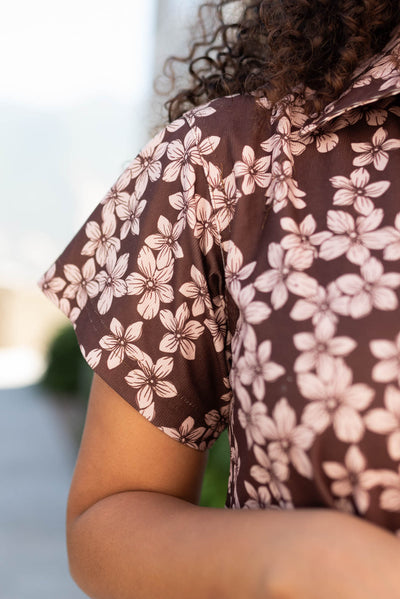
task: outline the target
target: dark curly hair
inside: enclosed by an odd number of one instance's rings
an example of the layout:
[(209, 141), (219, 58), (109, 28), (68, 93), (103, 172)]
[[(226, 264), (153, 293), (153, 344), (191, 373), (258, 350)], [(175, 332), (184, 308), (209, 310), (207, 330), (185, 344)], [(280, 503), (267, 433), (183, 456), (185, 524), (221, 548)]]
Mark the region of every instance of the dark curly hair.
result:
[(188, 56), (184, 58), (171, 57), (166, 61), (164, 72), (176, 86), (174, 65), (181, 63), (188, 66), (190, 84), (165, 103), (170, 121), (175, 120), (187, 110), (218, 97), (238, 93), (253, 93), (266, 97), (273, 104), (292, 90), (311, 90), (305, 106), (307, 114), (318, 113), (330, 102), (339, 96), (349, 82), (354, 71), (362, 62), (383, 49), (400, 20), (400, 0), (263, 0), (256, 2), (248, 0), (223, 0), (203, 3), (199, 10), (200, 39), (194, 42)]

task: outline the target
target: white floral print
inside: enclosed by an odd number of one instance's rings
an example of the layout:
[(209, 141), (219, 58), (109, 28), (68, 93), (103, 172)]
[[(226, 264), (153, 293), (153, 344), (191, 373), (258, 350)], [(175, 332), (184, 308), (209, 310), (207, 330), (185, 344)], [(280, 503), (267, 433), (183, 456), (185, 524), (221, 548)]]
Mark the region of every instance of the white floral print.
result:
[(330, 321), (324, 321), (318, 323), (315, 328), (314, 333), (302, 332), (295, 335), (293, 339), (294, 344), (297, 349), (302, 352), (295, 362), (294, 367), (295, 373), (306, 372), (316, 369), (319, 375), (325, 382), (335, 376), (335, 367), (336, 363), (335, 358), (347, 355), (354, 350), (357, 344), (355, 340), (349, 337), (343, 336), (334, 337), (335, 333), (335, 325)]
[(173, 300), (173, 290), (172, 286), (168, 284), (172, 276), (172, 263), (158, 270), (155, 258), (150, 248), (144, 246), (141, 250), (138, 257), (138, 265), (141, 273), (132, 273), (126, 278), (127, 290), (128, 295), (140, 295), (141, 299), (137, 306), (137, 310), (142, 317), (147, 320), (154, 318), (159, 311), (160, 302), (168, 303)]
[(64, 266), (64, 273), (66, 278), (69, 282), (63, 293), (63, 297), (70, 299), (74, 299), (76, 296), (76, 301), (80, 309), (83, 309), (87, 303), (88, 297), (94, 297), (98, 294), (99, 288), (98, 283), (94, 280), (96, 272), (95, 263), (93, 258), (86, 261), (81, 270), (75, 264), (68, 264)]
[(400, 286), (400, 273), (390, 272), (384, 273), (384, 269), (382, 263), (375, 258), (371, 257), (364, 262), (360, 268), (360, 276), (353, 274), (343, 275), (336, 280), (336, 284), (339, 289), (347, 298), (347, 303), (342, 296), (342, 314), (350, 316), (355, 319), (364, 317), (370, 313), (373, 308), (381, 310), (390, 311), (395, 310), (398, 306), (398, 300), (397, 295), (394, 290)]
[(373, 367), (372, 374), (373, 380), (385, 383), (396, 381), (400, 386), (400, 332), (394, 342), (383, 339), (376, 339), (370, 342), (370, 349), (375, 358), (381, 360)]
[(370, 179), (370, 175), (365, 168), (360, 168), (353, 171), (350, 175), (350, 179), (342, 176), (332, 177), (330, 180), (333, 186), (339, 190), (334, 194), (333, 203), (340, 206), (353, 205), (356, 211), (365, 216), (369, 215), (375, 207), (372, 198), (376, 198), (380, 197), (387, 191), (390, 186), (390, 181), (382, 181), (374, 183), (369, 183)]
[(359, 442), (364, 435), (365, 427), (363, 420), (359, 412), (368, 408), (374, 397), (374, 390), (363, 383), (352, 384), (352, 371), (346, 365), (342, 359), (336, 359), (335, 372), (331, 380), (325, 382), (313, 373), (302, 373), (298, 375), (297, 380), (300, 391), (310, 402), (303, 411), (302, 422), (318, 433), (323, 433), (331, 423), (339, 440), (346, 442), (353, 443)]
[(133, 235), (139, 235), (140, 229), (140, 218), (146, 206), (147, 201), (143, 199), (138, 201), (135, 194), (131, 194), (126, 203), (120, 203), (116, 208), (116, 212), (118, 216), (123, 222), (120, 233), (120, 239), (123, 240), (127, 237), (130, 232)]
[(322, 466), (327, 476), (334, 481), (331, 486), (332, 493), (337, 496), (343, 498), (350, 496), (353, 498), (357, 508), (360, 513), (364, 513), (368, 510), (370, 503), (370, 497), (368, 491), (377, 483), (377, 472), (366, 470), (367, 462), (365, 457), (356, 445), (352, 445), (348, 450), (345, 457), (345, 463), (341, 464), (336, 462), (324, 462)]
[(160, 310), (160, 319), (163, 325), (168, 329), (169, 333), (165, 334), (162, 339), (160, 345), (160, 350), (167, 353), (174, 353), (179, 349), (183, 357), (188, 360), (195, 360), (195, 346), (194, 341), (201, 335), (205, 327), (198, 322), (193, 320), (189, 320), (190, 316), (190, 312), (185, 302), (178, 309), (175, 318), (170, 310)]
[(105, 266), (105, 270), (101, 271), (96, 275), (96, 279), (100, 295), (97, 306), (100, 314), (105, 314), (110, 310), (114, 297), (117, 298), (123, 297), (127, 292), (127, 285), (124, 278), (128, 265), (129, 253), (124, 254), (117, 259), (116, 254), (112, 252), (107, 257)]
[(254, 150), (249, 146), (245, 146), (242, 155), (242, 160), (236, 161), (234, 169), (237, 177), (244, 177), (242, 185), (242, 191), (244, 195), (253, 194), (257, 186), (264, 188), (268, 186), (271, 176), (267, 171), (271, 162), (271, 158), (267, 156), (256, 160)]
[(177, 390), (175, 386), (172, 382), (164, 380), (171, 372), (173, 368), (173, 358), (162, 357), (154, 364), (152, 358), (143, 352), (142, 359), (138, 361), (139, 368), (131, 371), (125, 378), (128, 385), (133, 388), (138, 390), (136, 399), (141, 413), (152, 420), (154, 416), (154, 407), (153, 398), (155, 394), (162, 398), (169, 398), (173, 397), (177, 394)]
[(81, 251), (82, 255), (91, 256), (95, 255), (97, 261), (100, 266), (104, 266), (106, 262), (107, 258), (110, 253), (116, 254), (120, 249), (120, 240), (114, 236), (116, 229), (116, 220), (113, 214), (104, 219), (100, 225), (94, 221), (88, 222), (86, 226), (86, 234), (89, 240), (84, 246)]
[(267, 292), (272, 292), (271, 297), (271, 302), (275, 310), (284, 306), (288, 300), (289, 292), (302, 296), (308, 296), (317, 291), (317, 281), (305, 273), (299, 271), (305, 269), (309, 266), (308, 254), (303, 252), (295, 254), (285, 253), (283, 249), (279, 244), (271, 243), (268, 252), (268, 260), (272, 268), (258, 277), (255, 282), (255, 287), (258, 291)]
[(183, 256), (183, 252), (181, 246), (177, 243), (182, 231), (182, 223), (179, 221), (173, 225), (166, 217), (160, 216), (158, 223), (158, 233), (148, 236), (145, 240), (145, 242), (150, 248), (159, 252), (157, 256), (157, 268), (162, 269), (168, 266), (173, 259), (182, 258)]
[(400, 148), (400, 140), (394, 139), (388, 139), (388, 133), (382, 126), (374, 134), (372, 138), (372, 143), (353, 143), (352, 146), (353, 151), (361, 154), (353, 160), (354, 166), (365, 166), (372, 163), (377, 170), (381, 171), (385, 170), (389, 160), (389, 156), (388, 151), (398, 149)]
[(379, 408), (369, 411), (365, 416), (365, 422), (368, 429), (376, 433), (387, 435), (387, 445), (388, 453), (394, 461), (400, 460), (400, 390), (392, 385), (387, 385), (385, 392), (384, 403), (386, 409)]
[(362, 264), (370, 255), (370, 249), (383, 249), (390, 239), (385, 229), (377, 230), (382, 221), (384, 214), (383, 209), (375, 209), (367, 216), (360, 216), (355, 220), (349, 213), (342, 211), (328, 211), (327, 218), (328, 228), (335, 234), (322, 243), (320, 249), (320, 257), (325, 260), (332, 260), (346, 253), (347, 260), (355, 264)]
[(296, 425), (296, 415), (294, 410), (288, 403), (287, 398), (282, 398), (276, 404), (272, 414), (273, 418), (268, 417), (265, 426), (265, 433), (266, 439), (270, 441), (268, 445), (268, 454), (271, 460), (286, 463), (292, 463), (297, 472), (303, 476), (311, 479), (313, 475), (313, 470), (311, 462), (305, 451), (310, 449), (316, 434), (309, 428), (303, 425)]
[(162, 430), (171, 437), (191, 447), (196, 448), (196, 441), (201, 437), (202, 437), (206, 429), (203, 427), (194, 428), (195, 422), (193, 418), (189, 416), (185, 420), (178, 429), (179, 430), (167, 427), (162, 427)]
[(143, 360), (143, 353), (133, 342), (138, 340), (141, 336), (143, 323), (139, 321), (128, 326), (126, 331), (121, 323), (117, 318), (113, 318), (110, 325), (110, 335), (106, 335), (101, 338), (99, 343), (102, 348), (110, 352), (107, 362), (108, 369), (114, 369), (122, 363), (126, 354), (130, 359), (137, 360)]
[(207, 310), (212, 311), (212, 304), (204, 275), (192, 264), (191, 271), (191, 275), (192, 281), (182, 285), (179, 290), (185, 297), (193, 299), (192, 312), (195, 317), (203, 313)]

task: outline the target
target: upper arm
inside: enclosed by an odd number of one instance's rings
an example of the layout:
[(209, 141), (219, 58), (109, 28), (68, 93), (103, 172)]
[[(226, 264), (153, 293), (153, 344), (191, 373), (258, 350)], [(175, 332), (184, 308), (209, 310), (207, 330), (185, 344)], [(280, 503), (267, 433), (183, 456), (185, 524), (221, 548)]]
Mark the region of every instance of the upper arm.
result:
[(208, 453), (190, 448), (172, 439), (149, 422), (134, 409), (127, 402), (96, 374), (94, 374), (83, 435), (68, 500), (67, 525), (96, 502), (112, 494), (127, 491), (153, 491), (175, 496), (194, 503), (198, 502)]

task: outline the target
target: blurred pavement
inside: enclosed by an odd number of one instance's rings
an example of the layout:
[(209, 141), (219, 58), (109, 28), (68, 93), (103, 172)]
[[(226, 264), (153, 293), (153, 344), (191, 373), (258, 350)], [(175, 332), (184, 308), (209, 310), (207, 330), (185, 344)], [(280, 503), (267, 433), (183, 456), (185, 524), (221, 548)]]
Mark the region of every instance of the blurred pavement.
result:
[(67, 496), (77, 451), (60, 408), (36, 386), (0, 390), (0, 599), (83, 599), (87, 596), (79, 590), (69, 575), (65, 543), (64, 525)]

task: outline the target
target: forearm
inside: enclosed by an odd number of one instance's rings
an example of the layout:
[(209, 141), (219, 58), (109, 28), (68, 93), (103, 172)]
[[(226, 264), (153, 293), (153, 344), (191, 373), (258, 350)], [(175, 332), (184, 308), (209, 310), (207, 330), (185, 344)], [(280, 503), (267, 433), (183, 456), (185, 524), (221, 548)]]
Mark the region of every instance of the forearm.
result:
[(274, 523), (276, 512), (262, 516), (261, 512), (237, 511), (203, 508), (169, 496), (144, 492), (129, 492), (110, 496), (92, 506), (75, 521), (68, 531), (68, 545), (71, 573), (78, 584), (93, 599), (224, 599), (263, 599), (269, 596), (265, 593), (269, 549), (273, 554), (274, 537), (277, 531)]
[[(274, 569), (270, 574), (276, 583), (272, 586), (278, 590), (277, 596), (287, 599), (369, 599), (380, 597), (387, 599), (400, 599), (400, 541), (394, 534), (358, 517), (335, 510), (324, 510), (311, 525), (303, 539), (302, 549), (295, 543), (286, 554), (286, 559), (274, 561)], [(279, 553), (283, 547), (278, 547)]]
[[(220, 510), (198, 507), (175, 498), (155, 493), (132, 492), (113, 495), (95, 504), (75, 520), (67, 532), (71, 572), (77, 583), (92, 599), (225, 599), (273, 599), (283, 597), (290, 599), (329, 597), (337, 599), (367, 597), (359, 583), (365, 567), (370, 589), (379, 588), (376, 560), (388, 569), (387, 559), (392, 559), (393, 581), (400, 571), (400, 543), (395, 537), (370, 525), (361, 526), (356, 519), (331, 510)], [(385, 595), (385, 599), (397, 599), (400, 595), (400, 584), (398, 594)]]
[(79, 586), (93, 599), (225, 599), (270, 599), (268, 580), (270, 570), (274, 565), (278, 545), (285, 547), (285, 536), (290, 547), (297, 535), (300, 541), (313, 517), (313, 510), (286, 511), (270, 510), (224, 510), (199, 507), (175, 498), (155, 493), (130, 492), (113, 495), (100, 501), (88, 509), (71, 524), (68, 530), (68, 545), (71, 573)]

